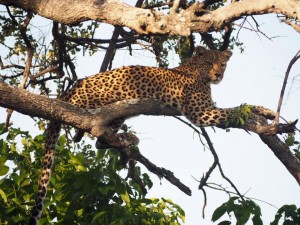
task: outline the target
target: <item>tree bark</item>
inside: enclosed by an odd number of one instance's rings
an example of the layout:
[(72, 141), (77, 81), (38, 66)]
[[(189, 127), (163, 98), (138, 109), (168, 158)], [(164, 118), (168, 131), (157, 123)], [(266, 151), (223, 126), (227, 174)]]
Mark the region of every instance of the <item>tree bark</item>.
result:
[[(152, 9), (145, 9), (134, 7), (120, 1), (112, 0), (84, 0), (80, 1), (66, 0), (62, 1), (56, 0), (0, 0), (0, 4), (11, 6), (19, 7), (27, 11), (31, 11), (43, 17), (65, 24), (76, 24), (84, 21), (93, 20), (108, 23), (117, 26), (126, 26), (136, 31), (141, 34), (160, 34), (181, 35), (186, 36), (191, 34), (191, 32), (203, 32), (216, 31), (222, 29), (225, 25), (242, 17), (246, 16), (272, 13), (281, 14), (293, 19), (299, 22), (300, 14), (300, 1), (296, 0), (248, 0), (238, 1), (212, 11), (208, 11), (204, 10), (204, 4), (197, 2), (190, 6), (189, 8), (180, 10), (177, 14), (174, 10), (170, 10), (175, 13), (166, 14)], [(295, 22), (292, 27), (300, 27)]]
[[(107, 124), (117, 118), (128, 118), (142, 114), (147, 115), (158, 115), (173, 116), (180, 115), (180, 112), (168, 107), (163, 107), (160, 101), (152, 99), (137, 99), (126, 101), (121, 101), (90, 112), (88, 110), (82, 109), (57, 99), (51, 99), (43, 96), (30, 93), (25, 90), (10, 86), (0, 81), (0, 106), (3, 107), (12, 109), (26, 115), (57, 121), (75, 127), (91, 134), (94, 136), (99, 137), (103, 135), (107, 132)], [(242, 125), (231, 127), (248, 130), (261, 135), (260, 138), (264, 141), (294, 177), (300, 186), (300, 162), (291, 152), (288, 146), (283, 143), (277, 136), (268, 136), (264, 134), (266, 126), (266, 119), (261, 118), (259, 122), (257, 114), (253, 119), (250, 114), (250, 118)], [(277, 130), (278, 133), (289, 132), (293, 128), (286, 125), (280, 125)]]
[(273, 136), (259, 135), (262, 141), (272, 150), (275, 155), (284, 165), (287, 169), (294, 177), (300, 186), (300, 174), (299, 167), (300, 163), (298, 159), (290, 152), (289, 147), (276, 136)]

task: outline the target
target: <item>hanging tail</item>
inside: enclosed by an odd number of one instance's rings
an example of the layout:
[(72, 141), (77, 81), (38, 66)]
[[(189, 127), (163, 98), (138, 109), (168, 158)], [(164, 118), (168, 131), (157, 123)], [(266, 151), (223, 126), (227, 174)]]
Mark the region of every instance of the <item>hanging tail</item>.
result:
[(39, 223), (39, 219), (41, 218), (45, 197), (46, 199), (47, 190), (51, 175), (54, 162), (55, 150), (56, 145), (59, 137), (61, 128), (61, 124), (57, 122), (54, 122), (50, 121), (50, 122), (47, 129), (47, 136), (45, 146), (45, 151), (43, 167), (40, 178), (39, 177), (38, 188), (36, 195), (35, 204), (31, 211), (30, 218), (28, 225), (38, 225)]

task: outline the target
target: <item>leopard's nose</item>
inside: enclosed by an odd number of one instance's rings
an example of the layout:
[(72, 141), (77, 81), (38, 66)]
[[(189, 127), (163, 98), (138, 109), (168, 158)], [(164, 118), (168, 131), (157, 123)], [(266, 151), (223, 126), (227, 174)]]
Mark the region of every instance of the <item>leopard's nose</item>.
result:
[(223, 77), (223, 74), (220, 74), (218, 73), (214, 75), (218, 78), (218, 79)]

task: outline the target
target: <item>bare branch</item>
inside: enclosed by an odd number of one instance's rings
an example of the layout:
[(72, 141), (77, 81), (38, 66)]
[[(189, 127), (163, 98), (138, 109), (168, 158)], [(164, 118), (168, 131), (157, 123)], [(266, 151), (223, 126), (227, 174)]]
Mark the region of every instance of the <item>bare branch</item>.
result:
[[(173, 172), (170, 171), (162, 167), (158, 167), (141, 154), (138, 149), (131, 149), (130, 146), (138, 144), (139, 140), (134, 134), (130, 133), (123, 133), (117, 134), (108, 131), (104, 136), (105, 141), (108, 145), (107, 148), (114, 148), (119, 150), (121, 154), (121, 161), (123, 161), (122, 158), (126, 158), (125, 165), (128, 160), (135, 160), (139, 162), (145, 166), (149, 171), (155, 174), (160, 177), (167, 179), (171, 183), (177, 187), (187, 195), (191, 196), (191, 191), (188, 187), (181, 183), (179, 179), (174, 176)], [(101, 147), (101, 143), (98, 143), (99, 139), (96, 144), (96, 148)], [(132, 175), (134, 174), (129, 174)]]
[(277, 113), (274, 121), (277, 125), (279, 122), (280, 111), (283, 100), (283, 98), (287, 82), (288, 77), (291, 69), (294, 64), (300, 57), (300, 49), (292, 59), (289, 64), (286, 72), (282, 87), (280, 95), (277, 109)]
[(0, 69), (5, 70), (3, 69), (15, 68), (24, 70), (26, 68), (23, 66), (15, 64), (5, 65), (4, 65), (1, 56), (0, 58)]
[(110, 65), (111, 65), (115, 54), (116, 44), (118, 40), (119, 35), (121, 30), (121, 27), (117, 26), (114, 30), (108, 47), (103, 60), (101, 67), (99, 72), (103, 72), (107, 70), (109, 66)]
[(149, 171), (158, 175), (159, 176), (163, 177), (169, 181), (171, 183), (177, 187), (186, 194), (190, 196), (191, 196), (191, 190), (186, 186), (182, 183), (181, 183), (179, 179), (174, 176), (173, 172), (170, 171), (162, 167), (158, 167), (152, 163), (138, 152), (139, 151), (131, 151), (130, 156), (132, 158), (138, 161), (144, 165)]
[[(209, 148), (213, 155), (214, 159), (214, 165), (215, 163), (218, 167), (222, 177), (229, 183), (239, 196), (243, 201), (244, 199), (244, 198), (242, 194), (241, 194), (233, 183), (224, 173), (221, 165), (217, 154), (209, 137), (205, 129), (200, 127), (202, 134), (206, 140), (209, 146)], [(209, 175), (210, 175), (207, 171), (207, 179)], [(201, 186), (202, 179), (199, 186), (199, 188), (201, 188), (200, 184)], [(211, 169), (213, 166), (210, 168)], [(205, 180), (205, 177), (204, 178)], [(206, 181), (205, 182), (206, 184)]]
[(30, 74), (30, 69), (32, 64), (32, 60), (34, 52), (34, 49), (31, 43), (31, 42), (27, 36), (26, 31), (31, 19), (32, 19), (33, 14), (30, 11), (27, 15), (27, 16), (22, 27), (21, 28), (20, 32), (23, 39), (26, 45), (28, 53), (25, 69), (24, 70), (23, 79), (20, 85), (21, 88), (25, 88), (27, 81), (28, 78)]

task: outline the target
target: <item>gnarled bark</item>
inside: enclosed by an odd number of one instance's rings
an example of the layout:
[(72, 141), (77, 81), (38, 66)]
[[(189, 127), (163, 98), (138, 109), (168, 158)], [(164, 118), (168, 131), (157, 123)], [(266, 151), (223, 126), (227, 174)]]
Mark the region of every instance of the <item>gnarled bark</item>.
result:
[[(120, 1), (110, 0), (88, 0), (76, 1), (75, 5), (73, 0), (66, 0), (62, 1), (56, 0), (0, 0), (0, 4), (8, 6), (14, 6), (22, 8), (27, 11), (31, 11), (43, 17), (65, 24), (76, 24), (83, 21), (92, 20), (103, 22), (118, 26), (126, 26), (142, 34), (161, 34), (182, 35), (186, 36), (193, 32), (203, 32), (214, 31), (222, 29), (226, 24), (236, 20), (244, 16), (265, 14), (272, 13), (281, 14), (299, 21), (300, 15), (300, 2), (296, 0), (245, 0), (236, 2), (217, 9), (213, 11), (205, 11), (203, 3), (196, 2), (187, 9), (182, 9), (177, 13), (175, 9), (170, 11), (174, 13), (167, 14), (154, 10), (134, 7)], [(299, 25), (292, 23), (293, 27), (299, 27)]]

